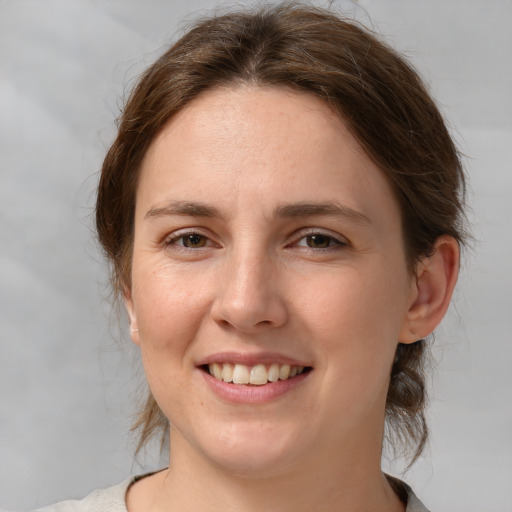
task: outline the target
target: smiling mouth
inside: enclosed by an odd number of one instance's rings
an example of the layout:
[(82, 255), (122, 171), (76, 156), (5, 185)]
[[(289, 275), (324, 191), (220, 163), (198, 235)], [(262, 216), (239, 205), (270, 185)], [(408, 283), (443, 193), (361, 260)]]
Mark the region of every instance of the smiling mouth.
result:
[(311, 367), (274, 363), (269, 365), (259, 364), (249, 366), (241, 364), (221, 363), (213, 363), (208, 365), (203, 365), (201, 368), (217, 380), (229, 383), (241, 385), (254, 385), (259, 386), (274, 382), (288, 380), (304, 373), (312, 370)]

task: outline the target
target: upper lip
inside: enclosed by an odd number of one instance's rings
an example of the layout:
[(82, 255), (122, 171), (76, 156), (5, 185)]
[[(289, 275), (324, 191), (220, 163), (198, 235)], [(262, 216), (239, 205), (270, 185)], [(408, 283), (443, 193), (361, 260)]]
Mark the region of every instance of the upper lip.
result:
[(211, 354), (202, 359), (198, 362), (197, 366), (201, 366), (216, 363), (221, 363), (242, 364), (248, 366), (253, 366), (257, 364), (270, 364), (275, 363), (283, 365), (287, 364), (291, 366), (312, 366), (305, 361), (276, 352), (252, 352), (252, 353), (228, 351), (224, 351)]

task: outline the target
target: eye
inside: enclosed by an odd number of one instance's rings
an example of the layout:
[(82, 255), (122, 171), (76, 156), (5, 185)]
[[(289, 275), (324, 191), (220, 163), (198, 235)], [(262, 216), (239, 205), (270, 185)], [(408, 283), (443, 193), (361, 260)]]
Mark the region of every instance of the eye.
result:
[(334, 249), (349, 245), (347, 243), (340, 240), (330, 235), (323, 233), (311, 233), (301, 238), (295, 245), (299, 247), (304, 247), (314, 249)]
[(181, 247), (189, 249), (198, 249), (214, 245), (208, 237), (199, 233), (193, 232), (189, 232), (176, 235), (166, 240), (165, 245), (168, 246), (174, 246)]
[(181, 236), (180, 238), (184, 247), (191, 248), (198, 248), (206, 246), (207, 242), (207, 238), (205, 236), (195, 233)]

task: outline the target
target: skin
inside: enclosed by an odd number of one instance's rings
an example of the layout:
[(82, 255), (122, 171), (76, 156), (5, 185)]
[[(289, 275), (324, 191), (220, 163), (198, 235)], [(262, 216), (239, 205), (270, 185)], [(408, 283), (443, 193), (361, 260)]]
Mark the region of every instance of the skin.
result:
[[(139, 345), (148, 382), (158, 404), (171, 423), (171, 453), (169, 469), (142, 480), (130, 488), (126, 501), (130, 512), (166, 510), (284, 511), (405, 510), (381, 473), (380, 460), (389, 373), (398, 342), (411, 343), (431, 332), (445, 313), (457, 275), (458, 247), (450, 237), (441, 237), (431, 258), (421, 261), (414, 276), (407, 271), (399, 208), (386, 177), (361, 149), (342, 121), (320, 99), (286, 90), (245, 86), (206, 92), (173, 118), (157, 137), (146, 154), (137, 191), (132, 276), (126, 299), (135, 344)], [(312, 369), (298, 386), (266, 403), (234, 404), (215, 394), (198, 365), (212, 354), (227, 352), (252, 356), (271, 352), (300, 361)], [(337, 206), (341, 212), (299, 208), (304, 204)], [(182, 237), (195, 233), (192, 246)]]

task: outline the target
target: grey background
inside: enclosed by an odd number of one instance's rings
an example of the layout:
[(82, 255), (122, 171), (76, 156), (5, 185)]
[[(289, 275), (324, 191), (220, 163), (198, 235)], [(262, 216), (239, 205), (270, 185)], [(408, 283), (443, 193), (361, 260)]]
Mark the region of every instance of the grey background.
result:
[[(134, 439), (127, 433), (141, 380), (135, 351), (109, 320), (105, 269), (91, 230), (94, 189), (102, 157), (114, 135), (119, 99), (139, 72), (160, 54), (184, 21), (217, 4), (213, 1), (41, 0), (0, 0), (0, 505), (12, 509), (28, 509), (65, 498), (85, 496), (91, 489), (116, 483), (129, 475), (166, 464), (153, 448), (134, 462)], [(512, 511), (512, 275), (511, 184), (512, 125), (512, 2), (508, 0), (362, 0), (358, 5), (343, 1), (333, 2), (384, 33), (388, 42), (406, 53), (430, 85), (464, 153), (471, 182), (470, 199), (476, 245), (464, 258), (464, 267), (450, 314), (437, 334), (430, 415), (432, 438), (426, 454), (405, 477), (432, 511)], [(396, 462), (390, 469), (401, 475), (401, 464)]]

